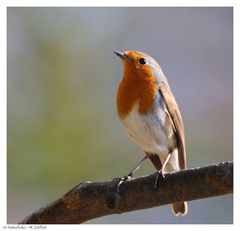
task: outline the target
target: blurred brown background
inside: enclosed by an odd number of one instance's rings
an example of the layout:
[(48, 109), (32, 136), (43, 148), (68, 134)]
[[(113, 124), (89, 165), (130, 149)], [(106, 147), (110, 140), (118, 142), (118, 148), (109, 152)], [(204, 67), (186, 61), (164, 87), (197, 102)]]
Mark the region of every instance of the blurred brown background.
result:
[[(145, 155), (138, 147), (132, 143), (122, 129), (117, 117), (115, 100), (116, 90), (122, 75), (122, 64), (113, 53), (113, 49), (122, 51), (130, 49), (142, 51), (149, 54), (159, 62), (168, 79), (181, 110), (185, 125), (186, 136), (188, 168), (196, 167), (233, 159), (233, 8), (155, 8), (8, 8), (7, 17), (7, 25), (8, 79), (7, 83), (8, 111), (8, 145), (7, 179), (8, 183), (8, 223), (16, 223), (40, 207), (61, 196), (72, 187), (82, 181), (104, 181), (125, 175)], [(176, 217), (171, 214), (170, 205), (117, 215), (108, 216), (89, 221), (88, 223), (233, 223), (233, 196), (230, 195), (189, 202), (189, 214), (185, 217)], [(153, 173), (155, 171), (150, 162), (145, 162), (136, 176)]]

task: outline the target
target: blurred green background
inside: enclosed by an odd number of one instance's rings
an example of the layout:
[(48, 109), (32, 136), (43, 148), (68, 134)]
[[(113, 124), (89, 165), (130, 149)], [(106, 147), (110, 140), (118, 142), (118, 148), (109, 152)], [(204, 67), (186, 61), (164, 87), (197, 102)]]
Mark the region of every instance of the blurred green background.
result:
[[(145, 155), (136, 145), (132, 143), (122, 129), (117, 116), (115, 99), (117, 87), (122, 75), (122, 65), (118, 57), (113, 54), (113, 50), (123, 51), (130, 49), (142, 51), (149, 54), (159, 62), (168, 79), (180, 107), (185, 124), (188, 168), (196, 167), (233, 159), (233, 8), (85, 8), (79, 8), (8, 8), (7, 13), (7, 91), (8, 106), (7, 111), (7, 138), (8, 142), (7, 181), (8, 223), (16, 223), (40, 207), (56, 199), (81, 181), (107, 181), (126, 174)], [(233, 223), (233, 199), (232, 195), (189, 202), (189, 214), (184, 217), (175, 217), (171, 212), (170, 205), (117, 215), (108, 216), (92, 220), (86, 223)], [(150, 174), (155, 171), (150, 162), (145, 162), (135, 176)]]

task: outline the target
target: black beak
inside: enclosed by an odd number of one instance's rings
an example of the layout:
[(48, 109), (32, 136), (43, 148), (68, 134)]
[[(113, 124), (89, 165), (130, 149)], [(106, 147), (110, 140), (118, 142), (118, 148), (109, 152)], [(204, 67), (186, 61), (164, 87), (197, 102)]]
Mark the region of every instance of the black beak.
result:
[(125, 59), (124, 53), (118, 51), (114, 51), (115, 54), (121, 58)]
[(118, 51), (114, 51), (114, 53), (122, 59), (129, 61), (130, 61), (130, 60), (127, 55), (123, 53)]

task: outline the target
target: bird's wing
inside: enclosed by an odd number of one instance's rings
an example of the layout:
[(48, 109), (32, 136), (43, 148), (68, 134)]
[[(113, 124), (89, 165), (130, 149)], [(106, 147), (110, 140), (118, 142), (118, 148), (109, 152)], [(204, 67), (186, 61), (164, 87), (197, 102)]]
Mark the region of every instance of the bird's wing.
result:
[(166, 105), (167, 110), (173, 123), (175, 132), (176, 133), (178, 148), (178, 156), (179, 166), (181, 170), (185, 169), (186, 167), (186, 161), (185, 142), (184, 127), (183, 122), (178, 105), (177, 104), (175, 98), (166, 82), (162, 81), (159, 88), (159, 92), (163, 98)]

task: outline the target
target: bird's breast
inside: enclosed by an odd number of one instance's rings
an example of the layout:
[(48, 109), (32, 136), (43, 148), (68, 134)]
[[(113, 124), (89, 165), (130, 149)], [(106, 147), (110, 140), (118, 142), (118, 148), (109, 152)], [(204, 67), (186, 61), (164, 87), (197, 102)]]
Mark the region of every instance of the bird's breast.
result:
[[(139, 109), (140, 105), (138, 101), (133, 107), (126, 117), (120, 119), (125, 130), (129, 136), (136, 144), (140, 146), (140, 148), (146, 152), (153, 153), (161, 154), (168, 153), (168, 150), (174, 148), (176, 144), (175, 137), (173, 130), (168, 126), (172, 126), (168, 122), (168, 118), (163, 108), (159, 107), (154, 109), (154, 111), (149, 113), (145, 115), (139, 114)], [(166, 129), (166, 125), (169, 127), (167, 132)]]
[(118, 115), (123, 118), (127, 115), (132, 111), (134, 106), (138, 103), (138, 110), (141, 115), (145, 115), (152, 111), (153, 111), (154, 101), (155, 96), (158, 91), (158, 89), (155, 84), (151, 81), (149, 81), (139, 78), (140, 79), (134, 78), (130, 80), (125, 78), (120, 82), (120, 83), (117, 94), (117, 103)]

